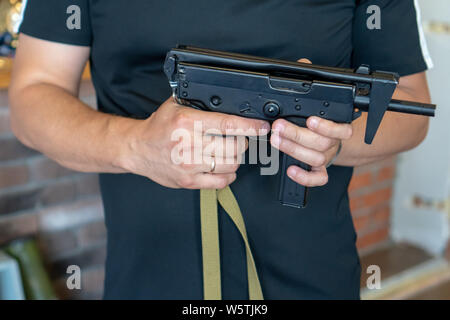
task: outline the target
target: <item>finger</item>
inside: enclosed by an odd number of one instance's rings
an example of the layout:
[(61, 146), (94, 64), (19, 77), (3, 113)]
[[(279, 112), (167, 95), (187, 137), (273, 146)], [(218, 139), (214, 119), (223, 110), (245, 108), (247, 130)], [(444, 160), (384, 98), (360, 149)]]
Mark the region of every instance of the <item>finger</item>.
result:
[(290, 140), (281, 138), (275, 134), (271, 136), (271, 144), (279, 150), (300, 161), (315, 167), (319, 167), (325, 165), (326, 160), (326, 156), (322, 153), (302, 146)]
[(173, 158), (172, 162), (176, 164), (181, 166), (183, 170), (190, 172), (207, 172), (211, 171), (212, 163), (214, 158), (215, 165), (219, 168), (219, 165), (225, 164), (226, 165), (230, 165), (235, 169), (229, 170), (225, 170), (225, 172), (231, 172), (238, 169), (233, 167), (242, 163), (244, 159), (243, 154), (234, 155), (229, 153), (222, 156), (217, 154), (222, 152), (213, 150), (207, 150), (206, 154), (202, 148), (196, 148), (189, 146), (176, 151), (178, 152), (175, 155), (171, 154)]
[[(226, 174), (235, 173), (238, 169), (241, 163), (236, 159), (226, 158), (211, 158), (210, 160), (206, 160), (203, 164), (196, 167), (195, 171), (198, 173), (207, 173), (222, 174)], [(215, 163), (213, 166), (213, 159)]]
[(212, 156), (226, 158), (236, 158), (241, 156), (248, 148), (248, 141), (246, 137), (242, 136), (228, 136), (224, 137), (220, 136), (216, 136), (212, 137), (211, 136), (207, 137), (203, 137), (203, 156)]
[(257, 136), (266, 135), (270, 130), (270, 125), (268, 122), (261, 120), (247, 118), (215, 112), (209, 112), (192, 109), (188, 114), (188, 117), (195, 121), (201, 121), (201, 126), (202, 132), (209, 134), (216, 134), (238, 136)]
[(242, 162), (242, 158), (219, 158), (207, 156), (202, 156), (201, 154), (196, 157), (189, 157), (192, 159), (186, 161), (183, 158), (178, 164), (185, 172), (193, 174), (204, 173), (232, 173), (237, 171), (239, 167)]
[(226, 174), (216, 174), (218, 173), (212, 174), (203, 173), (195, 176), (196, 184), (196, 189), (222, 189), (234, 182), (236, 178), (236, 173)]
[(303, 63), (312, 64), (312, 63), (309, 59), (305, 58), (301, 58), (303, 59), (299, 59), (297, 62)]
[(295, 166), (290, 166), (287, 171), (287, 176), (297, 183), (304, 186), (309, 187), (313, 187), (322, 186), (328, 183), (328, 176), (326, 168), (324, 166), (320, 167), (313, 168), (311, 172), (309, 172), (299, 167)]
[(307, 123), (307, 127), (311, 130), (323, 136), (336, 139), (346, 140), (352, 137), (352, 128), (351, 124), (339, 124), (328, 120), (313, 116), (313, 117), (308, 118)]
[(336, 144), (337, 141), (324, 136), (319, 134), (312, 131), (307, 128), (303, 128), (296, 125), (283, 119), (278, 119), (273, 124), (273, 135), (277, 134), (282, 138), (290, 140), (294, 142), (307, 148), (315, 150), (321, 152), (328, 150), (332, 145)]

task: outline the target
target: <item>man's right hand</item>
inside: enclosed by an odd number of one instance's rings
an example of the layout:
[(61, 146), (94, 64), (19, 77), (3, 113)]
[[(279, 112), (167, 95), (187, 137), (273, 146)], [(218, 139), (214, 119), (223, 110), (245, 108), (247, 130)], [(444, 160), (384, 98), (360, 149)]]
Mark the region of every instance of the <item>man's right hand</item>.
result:
[[(236, 178), (236, 172), (242, 159), (242, 155), (248, 147), (246, 136), (264, 135), (269, 132), (270, 126), (268, 122), (219, 113), (202, 111), (179, 105), (170, 97), (148, 119), (137, 122), (136, 126), (127, 134), (127, 146), (121, 158), (121, 165), (126, 171), (145, 176), (162, 185), (173, 188), (200, 189), (221, 189), (232, 183)], [(189, 157), (182, 162), (177, 164), (174, 158), (174, 148), (180, 151), (183, 156), (196, 154), (197, 158)], [(183, 141), (173, 139), (176, 131), (184, 133), (182, 138), (189, 137)], [(211, 129), (216, 135), (211, 137)]]
[[(245, 135), (264, 134), (258, 130), (265, 127), (267, 133), (270, 129), (269, 124), (261, 121), (217, 113), (201, 111), (178, 105), (170, 98), (164, 103), (147, 120), (139, 120), (102, 113), (92, 109), (78, 99), (80, 78), (90, 54), (90, 48), (46, 41), (21, 34), (15, 60), (13, 76), (9, 91), (11, 111), (11, 128), (22, 143), (29, 147), (40, 151), (67, 168), (85, 172), (120, 173), (130, 172), (147, 177), (156, 182), (167, 187), (196, 189), (205, 188), (223, 188), (233, 181), (240, 162), (240, 156), (247, 147)], [(190, 135), (192, 143), (200, 138), (204, 138), (205, 132), (213, 128), (224, 134), (244, 136), (243, 139), (216, 137), (213, 145), (208, 147), (191, 145), (184, 146), (193, 153), (198, 152), (202, 155), (203, 162), (190, 164), (175, 164), (172, 160), (172, 153), (178, 142), (171, 139), (174, 132), (178, 129), (182, 129)], [(227, 160), (220, 156), (224, 145), (228, 145)], [(194, 121), (201, 121), (203, 130), (194, 130)], [(201, 139), (207, 144), (211, 144), (211, 139)], [(211, 154), (214, 156), (215, 166), (213, 166)], [(253, 133), (245, 132), (253, 128)]]

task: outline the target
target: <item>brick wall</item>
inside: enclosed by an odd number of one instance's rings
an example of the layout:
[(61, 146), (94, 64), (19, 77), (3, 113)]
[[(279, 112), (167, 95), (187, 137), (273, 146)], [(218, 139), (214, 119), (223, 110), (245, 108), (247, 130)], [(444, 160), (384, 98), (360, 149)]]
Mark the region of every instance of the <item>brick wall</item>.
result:
[[(62, 298), (100, 298), (104, 273), (103, 268), (106, 241), (102, 207), (99, 195), (97, 175), (78, 173), (63, 168), (40, 154), (25, 147), (17, 141), (10, 130), (7, 91), (1, 89), (0, 94), (0, 247), (13, 239), (31, 235), (36, 236), (57, 293)], [(68, 291), (65, 285), (67, 267), (72, 264), (79, 265), (82, 271), (82, 291)], [(83, 83), (80, 97), (91, 105), (95, 104), (94, 90), (89, 83)]]
[(393, 157), (376, 163), (355, 168), (355, 172), (349, 187), (350, 199), (350, 205), (353, 217), (354, 224), (357, 231), (358, 237), (357, 245), (360, 252), (371, 248), (388, 240), (389, 236), (390, 207), (390, 203), (393, 187), (393, 181), (395, 173), (395, 157)]
[[(105, 248), (106, 242), (101, 203), (99, 197), (97, 175), (77, 173), (63, 168), (40, 154), (21, 145), (13, 136), (8, 124), (7, 92), (3, 90), (0, 95), (0, 246), (15, 238), (31, 235), (36, 235), (52, 280), (58, 293), (61, 298), (78, 298), (95, 299), (101, 297), (104, 270)], [(390, 159), (383, 162), (355, 169), (355, 175), (350, 187), (351, 205), (358, 234), (358, 247), (362, 250), (368, 249), (388, 239), (390, 202), (395, 159)], [(80, 266), (82, 271), (82, 291), (70, 291), (65, 287), (67, 267), (73, 264)], [(93, 106), (95, 100), (92, 86), (88, 83), (82, 83), (81, 98)]]

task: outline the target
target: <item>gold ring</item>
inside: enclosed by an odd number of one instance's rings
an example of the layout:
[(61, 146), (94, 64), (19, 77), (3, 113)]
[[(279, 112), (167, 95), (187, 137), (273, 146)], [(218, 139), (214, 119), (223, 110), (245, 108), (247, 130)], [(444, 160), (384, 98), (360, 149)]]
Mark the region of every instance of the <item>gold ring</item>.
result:
[(212, 158), (211, 168), (210, 173), (213, 173), (215, 169), (216, 165), (216, 163), (215, 158)]

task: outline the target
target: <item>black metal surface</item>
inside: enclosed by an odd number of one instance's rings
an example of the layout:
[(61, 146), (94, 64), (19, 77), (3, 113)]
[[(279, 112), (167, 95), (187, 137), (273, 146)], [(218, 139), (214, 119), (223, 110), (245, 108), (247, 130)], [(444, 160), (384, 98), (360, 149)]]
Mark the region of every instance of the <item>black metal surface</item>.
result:
[[(428, 116), (434, 116), (436, 106), (414, 102), (391, 100), (398, 83), (399, 77), (396, 73), (379, 71), (372, 72), (369, 66), (361, 66), (355, 70), (314, 65), (211, 50), (186, 46), (179, 46), (170, 51), (167, 55), (164, 68), (175, 96), (179, 102), (200, 109), (271, 121), (282, 118), (304, 127), (309, 116), (316, 116), (339, 123), (350, 123), (360, 116), (362, 110), (368, 113), (365, 142), (371, 144), (386, 111), (391, 111)], [(281, 173), (279, 199), (283, 204), (300, 208), (305, 206), (307, 189), (299, 185), (286, 176), (286, 170), (292, 164), (309, 171), (310, 167), (284, 154)]]
[[(432, 104), (427, 104), (408, 101), (395, 100), (391, 100), (388, 106), (387, 111), (404, 113), (411, 114), (426, 116), (430, 117), (434, 117), (435, 115), (436, 106)], [(364, 111), (368, 110), (370, 103), (370, 98), (367, 96), (356, 96), (354, 106)]]
[(289, 178), (286, 173), (287, 169), (291, 166), (297, 166), (307, 171), (311, 171), (311, 166), (303, 163), (283, 153), (281, 168), (281, 172), (285, 174), (281, 174), (279, 192), (279, 200), (283, 205), (292, 207), (297, 208), (302, 208), (306, 207), (307, 201), (307, 188), (297, 183)]

